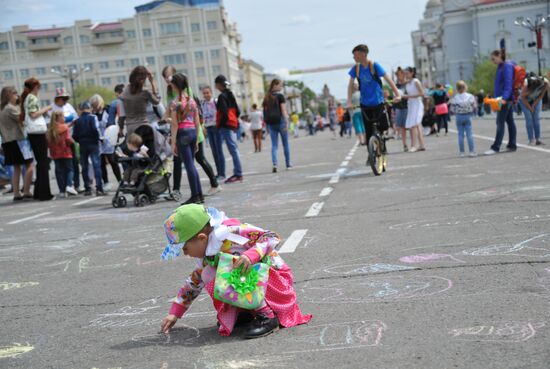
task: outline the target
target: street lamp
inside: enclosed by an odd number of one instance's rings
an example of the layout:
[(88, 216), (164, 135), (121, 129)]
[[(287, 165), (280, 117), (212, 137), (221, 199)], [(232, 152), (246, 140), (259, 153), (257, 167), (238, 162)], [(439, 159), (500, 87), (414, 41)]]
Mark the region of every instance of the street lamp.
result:
[(529, 47), (536, 46), (537, 53), (538, 69), (538, 76), (542, 75), (540, 52), (543, 46), (542, 31), (547, 25), (547, 17), (542, 17), (544, 18), (537, 19), (533, 22), (530, 18), (525, 18), (527, 19), (521, 21), (517, 20), (514, 23), (514, 25), (528, 29), (536, 35), (536, 42), (529, 44)]
[(88, 67), (80, 67), (78, 70), (73, 68), (73, 69), (64, 68), (64, 73), (57, 70), (53, 68), (51, 70), (52, 73), (56, 74), (65, 79), (69, 79), (71, 87), (71, 92), (73, 100), (73, 101), (76, 105), (76, 101), (74, 87), (74, 82), (83, 72), (87, 72), (91, 69)]

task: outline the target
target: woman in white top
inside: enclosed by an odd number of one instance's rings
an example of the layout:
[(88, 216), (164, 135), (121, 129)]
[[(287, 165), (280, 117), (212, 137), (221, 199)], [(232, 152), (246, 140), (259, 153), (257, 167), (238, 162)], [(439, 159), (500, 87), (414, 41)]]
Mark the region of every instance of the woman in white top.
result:
[(253, 104), (251, 112), (249, 113), (249, 117), (251, 125), (251, 129), (253, 137), (254, 145), (255, 149), (255, 153), (261, 152), (262, 141), (263, 121), (263, 116), (262, 112), (257, 109), (257, 104)]
[[(410, 152), (422, 151), (426, 150), (421, 127), (424, 112), (423, 99), (425, 93), (421, 83), (416, 77), (416, 69), (412, 67), (405, 68), (405, 77), (407, 81), (406, 89), (407, 93), (401, 97), (408, 100), (408, 105), (407, 118), (405, 127), (411, 131), (411, 148)], [(416, 138), (418, 138), (419, 143), (419, 147), (416, 149)]]

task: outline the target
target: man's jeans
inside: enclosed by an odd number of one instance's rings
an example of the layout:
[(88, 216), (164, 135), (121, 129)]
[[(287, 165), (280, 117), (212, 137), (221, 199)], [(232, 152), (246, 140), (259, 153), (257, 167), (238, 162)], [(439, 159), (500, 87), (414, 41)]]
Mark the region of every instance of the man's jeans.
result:
[(501, 110), (497, 114), (497, 121), (496, 119), (497, 128), (495, 140), (491, 148), (491, 149), (498, 153), (504, 137), (505, 129), (505, 124), (508, 124), (509, 139), (507, 147), (512, 150), (517, 150), (516, 141), (517, 131), (513, 115), (514, 111), (512, 102), (508, 102), (502, 106)]
[(221, 127), (219, 130), (222, 142), (225, 141), (225, 142), (233, 160), (234, 170), (233, 175), (239, 177), (243, 177), (242, 169), (239, 152), (237, 144), (237, 137), (236, 132), (230, 129)]
[(534, 108), (534, 112), (532, 112), (520, 102), (520, 106), (524, 114), (526, 123), (526, 128), (528, 136), (529, 141), (531, 142), (536, 140), (540, 140), (541, 135), (540, 126), (540, 113), (542, 106), (542, 99)]
[(215, 163), (218, 178), (219, 177), (225, 177), (225, 160), (223, 152), (222, 139), (219, 130), (214, 126), (210, 126), (212, 127), (207, 127), (207, 135), (209, 143), (211, 148)]
[(96, 187), (97, 191), (103, 191), (102, 180), (101, 164), (100, 162), (99, 145), (80, 144), (80, 158), (82, 169), (82, 174), (86, 191), (91, 191), (90, 181), (88, 171), (89, 159), (91, 159), (93, 167), (94, 174), (96, 182)]
[(278, 151), (278, 137), (280, 134), (283, 146), (286, 165), (287, 168), (291, 166), (289, 145), (288, 138), (288, 130), (284, 128), (286, 124), (283, 120), (279, 125), (268, 125), (272, 146), (272, 158), (273, 166), (277, 167), (278, 161), (277, 155)]

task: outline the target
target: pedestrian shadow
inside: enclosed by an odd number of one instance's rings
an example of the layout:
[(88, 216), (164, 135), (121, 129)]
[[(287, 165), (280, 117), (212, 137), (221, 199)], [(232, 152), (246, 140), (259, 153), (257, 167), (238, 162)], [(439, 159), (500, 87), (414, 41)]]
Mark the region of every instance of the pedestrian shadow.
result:
[(242, 336), (245, 328), (235, 327), (230, 337), (223, 337), (218, 334), (218, 330), (216, 326), (198, 329), (193, 327), (185, 326), (173, 328), (169, 334), (157, 332), (148, 333), (133, 336), (130, 340), (111, 346), (110, 349), (114, 350), (125, 351), (149, 347), (163, 346), (184, 347), (190, 347), (197, 348), (221, 344), (227, 344), (243, 340)]

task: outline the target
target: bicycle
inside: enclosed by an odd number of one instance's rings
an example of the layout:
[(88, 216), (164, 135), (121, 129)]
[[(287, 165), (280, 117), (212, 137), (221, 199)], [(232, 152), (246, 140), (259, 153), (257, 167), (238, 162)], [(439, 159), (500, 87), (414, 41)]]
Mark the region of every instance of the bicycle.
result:
[(386, 120), (387, 118), (387, 112), (384, 110), (379, 116), (369, 119), (369, 123), (372, 123), (373, 127), (373, 133), (368, 142), (368, 158), (367, 163), (371, 168), (375, 176), (380, 176), (384, 172), (386, 172), (387, 166), (387, 154), (386, 141), (389, 140), (379, 128), (381, 118), (381, 114), (386, 114)]

